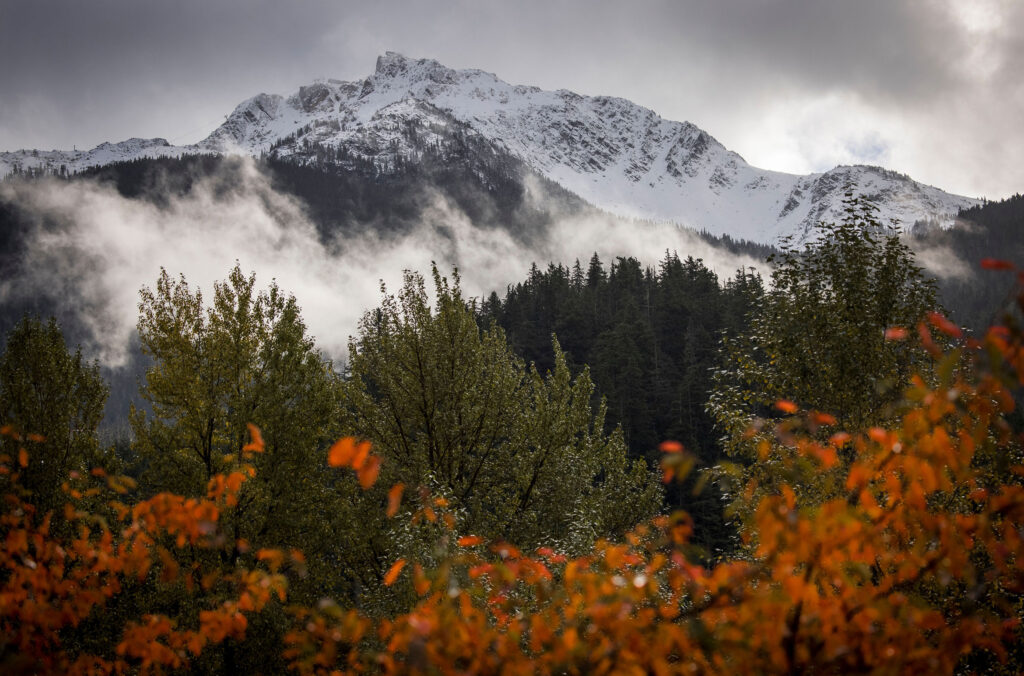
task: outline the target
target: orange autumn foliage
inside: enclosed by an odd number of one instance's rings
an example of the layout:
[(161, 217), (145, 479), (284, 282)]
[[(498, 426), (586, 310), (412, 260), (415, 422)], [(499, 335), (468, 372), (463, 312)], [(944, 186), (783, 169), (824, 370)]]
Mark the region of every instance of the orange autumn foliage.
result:
[[(385, 586), (412, 599), (409, 611), (387, 618), (371, 617), (325, 600), (315, 608), (293, 608), (294, 628), (286, 637), (285, 657), (296, 673), (521, 674), (951, 673), (975, 667), (996, 668), (1021, 641), (1020, 612), (1024, 591), (1024, 467), (1019, 460), (1020, 441), (1004, 418), (1015, 406), (1013, 391), (1024, 384), (1024, 334), (1019, 327), (999, 327), (943, 356), (931, 341), (924, 346), (950, 365), (934, 386), (916, 378), (899, 424), (862, 432), (836, 431), (825, 441), (815, 431), (835, 420), (782, 401), (776, 440), (793, 448), (793, 460), (828, 471), (847, 458), (841, 496), (806, 506), (788, 484), (759, 502), (746, 537), (746, 555), (736, 560), (703, 566), (689, 545), (694, 523), (682, 512), (641, 524), (620, 543), (600, 541), (587, 556), (573, 558), (545, 547), (532, 552), (458, 533), (451, 503), (422, 493), (409, 525), (439, 530), (438, 551), (449, 551), (436, 566), (398, 558), (381, 577)], [(99, 474), (68, 481), (70, 536), (54, 530), (54, 515), (40, 515), (16, 492), (18, 472), (33, 460), (30, 446), (16, 458), (0, 458), (0, 473), (7, 488), (0, 525), (0, 627), (7, 645), (4, 665), (31, 673), (145, 673), (184, 668), (209, 645), (244, 636), (251, 617), (287, 591), (281, 568), (303, 555), (272, 550), (256, 552), (257, 568), (205, 571), (177, 566), (175, 549), (225, 547), (217, 524), (253, 471), (249, 467), (213, 479), (203, 500), (163, 494), (129, 507), (114, 500), (115, 526), (79, 507), (88, 491), (121, 489), (124, 480)], [(126, 582), (156, 576), (188, 581), (193, 586), (223, 585), (232, 592), (188, 621), (150, 613), (127, 621), (115, 655), (70, 654), (61, 646), (60, 629), (77, 624), (121, 591)], [(346, 437), (329, 449), (328, 464), (353, 470), (364, 489), (374, 485), (381, 465), (370, 444)], [(664, 445), (666, 468), (683, 476), (693, 460), (678, 443)], [(403, 488), (388, 491), (386, 514), (398, 514)], [(951, 335), (955, 326), (934, 315), (931, 326)], [(245, 452), (261, 451), (257, 430)]]
[[(103, 471), (92, 471), (88, 477), (73, 475), (65, 488), (69, 498), (62, 517), (65, 527), (57, 534), (53, 514), (38, 515), (33, 506), (18, 496), (18, 472), (8, 457), (0, 457), (0, 472), (8, 482), (0, 524), (5, 544), (0, 552), (0, 633), (5, 637), (0, 662), (4, 672), (45, 673), (151, 673), (184, 667), (208, 645), (244, 636), (248, 622), (246, 614), (260, 611), (273, 597), (285, 599), (284, 577), (262, 570), (181, 570), (174, 552), (183, 548), (214, 549), (223, 548), (217, 526), (221, 512), (235, 501), (242, 484), (253, 472), (251, 468), (211, 480), (207, 498), (197, 499), (162, 493), (129, 507), (115, 499), (108, 502), (115, 519), (113, 524), (78, 507), (83, 497), (122, 492), (133, 483), (124, 477), (107, 477)], [(179, 581), (190, 590), (218, 585), (231, 591), (227, 598), (197, 613), (196, 629), (185, 629), (189, 619), (148, 613), (127, 621), (113, 655), (102, 656), (65, 652), (59, 632), (78, 625), (131, 584), (157, 578), (164, 583)], [(19, 453), (19, 468), (32, 462), (32, 453), (24, 447)], [(246, 452), (263, 451), (258, 433)]]
[[(802, 505), (789, 485), (760, 502), (747, 537), (749, 556), (707, 568), (688, 557), (692, 522), (682, 513), (638, 526), (625, 543), (600, 542), (591, 555), (570, 560), (546, 548), (530, 556), (500, 542), (485, 552), (463, 548), (433, 571), (414, 570), (416, 602), (410, 613), (373, 623), (350, 610), (307, 611), (306, 624), (289, 634), (289, 658), (300, 673), (356, 672), (516, 674), (520, 673), (711, 674), (758, 673), (953, 673), (980, 664), (995, 670), (1021, 640), (1020, 613), (1024, 587), (1024, 467), (1019, 462), (1020, 443), (1002, 418), (1015, 406), (1010, 390), (1024, 383), (1024, 333), (1001, 328), (960, 348), (950, 361), (972, 360), (972, 369), (949, 369), (934, 388), (916, 379), (900, 424), (859, 434), (839, 431), (823, 442), (811, 431), (835, 421), (824, 415), (779, 406), (792, 416), (778, 425), (777, 439), (794, 447), (797, 459), (818, 464), (823, 471), (836, 465), (839, 450), (850, 457), (843, 495), (822, 504)], [(1012, 461), (1003, 474), (986, 474), (981, 455)], [(677, 467), (683, 450), (672, 443), (663, 448), (670, 467)], [(930, 322), (944, 332), (953, 332), (946, 319), (931, 316)]]

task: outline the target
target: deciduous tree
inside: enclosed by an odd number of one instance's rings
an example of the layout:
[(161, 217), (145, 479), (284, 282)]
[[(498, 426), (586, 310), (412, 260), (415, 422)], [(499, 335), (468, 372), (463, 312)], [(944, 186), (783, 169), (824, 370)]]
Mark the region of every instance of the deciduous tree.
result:
[[(819, 224), (814, 239), (801, 249), (787, 244), (775, 261), (771, 284), (751, 316), (746, 331), (724, 337), (721, 366), (716, 370), (708, 407), (724, 437), (724, 451), (739, 463), (737, 476), (726, 463), (718, 467), (717, 477), (731, 487), (734, 506), (744, 508), (736, 489), (755, 476), (769, 489), (782, 477), (778, 454), (786, 452), (765, 436), (750, 432), (752, 422), (779, 416), (774, 402), (784, 400), (832, 415), (845, 430), (861, 430), (892, 419), (898, 413), (895, 407), (915, 371), (929, 368), (924, 353), (911, 347), (910, 340), (890, 340), (889, 329), (904, 334), (936, 309), (935, 283), (926, 277), (896, 230), (887, 229), (874, 218), (871, 203), (848, 196), (845, 221), (837, 224)], [(811, 491), (828, 490), (819, 480)]]
[[(99, 373), (98, 364), (86, 361), (79, 350), (70, 353), (55, 319), (45, 323), (26, 315), (7, 336), (6, 348), (0, 358), (0, 420), (25, 434), (32, 434), (44, 440), (35, 446), (34, 463), (22, 471), (20, 486), (29, 492), (27, 498), (41, 514), (62, 506), (64, 499), (60, 486), (72, 470), (84, 471), (101, 459), (97, 433), (108, 391)], [(0, 437), (0, 451), (15, 455), (17, 448), (10, 437)]]
[(639, 462), (628, 461), (620, 433), (603, 433), (603, 407), (595, 413), (590, 409), (593, 386), (586, 372), (573, 379), (556, 342), (554, 370), (543, 376), (513, 355), (500, 328), (480, 329), (455, 277), (452, 285), (434, 269), (435, 305), (430, 305), (422, 277), (408, 273), (398, 296), (386, 296), (380, 308), (365, 314), (358, 337), (351, 343), (348, 431), (371, 440), (385, 461), (385, 484), (423, 485), (450, 501), (459, 516), (459, 530), (529, 546), (554, 543), (573, 551), (585, 550), (596, 537), (620, 534), (657, 509), (659, 494), (656, 478)]

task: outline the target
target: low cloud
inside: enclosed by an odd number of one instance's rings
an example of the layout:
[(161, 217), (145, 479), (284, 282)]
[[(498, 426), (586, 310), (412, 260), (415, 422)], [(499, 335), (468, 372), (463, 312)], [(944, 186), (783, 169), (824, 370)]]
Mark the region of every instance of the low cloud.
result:
[(379, 305), (381, 281), (392, 291), (399, 289), (404, 269), (428, 273), (433, 260), (444, 272), (457, 265), (466, 295), (483, 296), (525, 279), (531, 263), (587, 261), (595, 250), (607, 265), (617, 256), (634, 256), (653, 266), (668, 250), (701, 258), (724, 279), (740, 267), (765, 267), (757, 260), (715, 249), (694, 233), (669, 224), (636, 223), (601, 214), (582, 217), (563, 213), (543, 239), (527, 246), (499, 227), (477, 227), (465, 214), (436, 193), (420, 214), (419, 225), (404, 237), (384, 239), (367, 227), (361, 235), (324, 243), (299, 200), (274, 190), (252, 160), (241, 158), (226, 192), (222, 175), (203, 178), (186, 194), (160, 203), (122, 197), (112, 186), (89, 181), (45, 181), (0, 183), (0, 199), (15, 204), (39, 223), (29, 235), (20, 273), (0, 284), (0, 300), (23, 301), (40, 295), (57, 300), (59, 314), (76, 316), (91, 336), (86, 349), (110, 367), (126, 363), (135, 329), (140, 287), (153, 285), (162, 267), (174, 276), (181, 274), (209, 300), (214, 282), (224, 279), (236, 260), (244, 271), (255, 271), (261, 289), (273, 278), (284, 291), (294, 294), (317, 345), (336, 360), (345, 359), (348, 340), (364, 311)]
[(972, 267), (965, 261), (949, 246), (916, 246), (914, 250), (916, 261), (930, 274), (942, 280), (970, 280), (973, 276)]

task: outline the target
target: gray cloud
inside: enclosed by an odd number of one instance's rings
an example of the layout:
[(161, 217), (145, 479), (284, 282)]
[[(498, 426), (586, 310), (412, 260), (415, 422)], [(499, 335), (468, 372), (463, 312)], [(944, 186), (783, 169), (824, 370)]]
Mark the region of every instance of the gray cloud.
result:
[(596, 3), (583, 0), (459, 1), (395, 0), (281, 3), (268, 0), (186, 0), (170, 3), (125, 0), (73, 1), (7, 0), (0, 8), (0, 148), (89, 146), (132, 136), (163, 136), (189, 142), (207, 134), (238, 102), (261, 91), (288, 93), (317, 77), (361, 78), (370, 72), (376, 55), (390, 49), (460, 67), (482, 67), (511, 82), (627, 97), (652, 108), (665, 117), (694, 121), (759, 167), (804, 172), (851, 162), (879, 162), (950, 191), (997, 198), (1020, 190), (1024, 182), (1024, 134), (1018, 121), (1024, 116), (1024, 6), (1012, 0), (859, 0), (853, 3), (812, 0), (641, 0), (629, 3)]

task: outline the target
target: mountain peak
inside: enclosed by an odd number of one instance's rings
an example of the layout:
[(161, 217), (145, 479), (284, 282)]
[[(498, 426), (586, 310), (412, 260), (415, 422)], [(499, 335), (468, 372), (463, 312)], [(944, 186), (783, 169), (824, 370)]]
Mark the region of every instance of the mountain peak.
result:
[(427, 80), (438, 82), (451, 82), (455, 80), (456, 71), (447, 67), (432, 59), (413, 59), (396, 52), (388, 51), (377, 59), (374, 76), (375, 80), (389, 80), (404, 79), (412, 83)]
[(629, 217), (671, 221), (716, 233), (764, 242), (789, 234), (806, 237), (816, 222), (841, 218), (842, 195), (851, 184), (859, 194), (879, 201), (883, 217), (908, 223), (927, 218), (950, 224), (959, 209), (978, 202), (946, 193), (893, 172), (865, 167), (838, 167), (823, 173), (800, 176), (754, 168), (707, 133), (690, 123), (665, 120), (650, 110), (626, 100), (607, 96), (583, 96), (566, 90), (550, 91), (507, 83), (491, 73), (474, 69), (454, 70), (432, 59), (414, 59), (390, 50), (377, 58), (375, 72), (359, 81), (319, 80), (288, 97), (260, 94), (240, 104), (220, 127), (198, 144), (178, 148), (159, 141), (133, 140), (76, 153), (26, 151), (0, 154), (0, 175), (33, 167), (74, 169), (136, 157), (155, 157), (189, 152), (269, 154), (296, 162), (320, 162), (323, 157), (358, 157), (371, 163), (381, 175), (415, 163), (426, 149), (440, 149), (457, 134), (471, 136), (491, 153), (505, 155), (606, 211)]
[(377, 57), (375, 69), (375, 74), (380, 75), (388, 75), (400, 72), (406, 72), (410, 59), (399, 53), (391, 51), (386, 51), (385, 54)]

